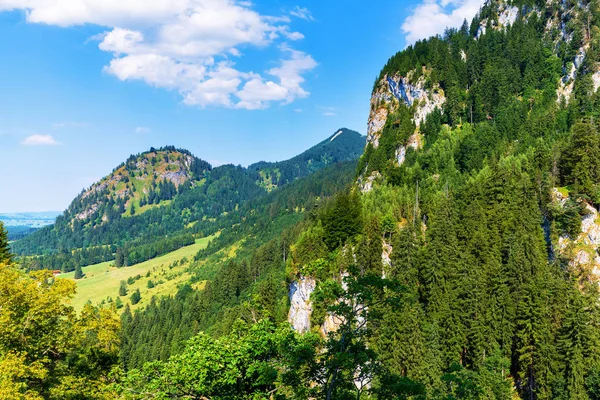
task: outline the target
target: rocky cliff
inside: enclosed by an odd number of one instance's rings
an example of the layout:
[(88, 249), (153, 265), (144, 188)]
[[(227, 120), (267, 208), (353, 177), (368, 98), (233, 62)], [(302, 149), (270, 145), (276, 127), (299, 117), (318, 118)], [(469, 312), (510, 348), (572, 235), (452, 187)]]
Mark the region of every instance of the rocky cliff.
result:
[[(583, 200), (578, 200), (578, 204), (581, 216), (580, 230), (579, 228), (576, 234), (559, 233), (552, 243), (553, 249), (557, 256), (561, 257), (567, 261), (569, 266), (575, 274), (589, 280), (600, 283), (600, 215), (597, 209)], [(567, 206), (567, 202), (571, 200), (568, 191), (564, 188), (555, 188), (553, 191), (553, 203), (559, 210), (564, 211)]]

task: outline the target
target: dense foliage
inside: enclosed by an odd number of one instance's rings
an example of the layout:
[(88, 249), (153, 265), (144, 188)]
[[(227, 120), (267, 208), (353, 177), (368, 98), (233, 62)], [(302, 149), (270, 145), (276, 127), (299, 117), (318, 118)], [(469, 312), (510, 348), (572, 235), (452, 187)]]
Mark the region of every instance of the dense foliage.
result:
[(7, 226), (6, 228), (8, 233), (8, 237), (9, 241), (14, 241), (22, 239), (31, 234), (39, 229), (40, 228), (36, 228), (24, 226)]
[[(336, 193), (345, 189), (351, 182), (355, 164), (350, 162), (323, 169), (307, 178), (296, 181), (255, 201), (225, 218), (224, 224), (237, 224), (224, 231), (205, 251), (198, 255), (199, 265), (192, 269), (194, 275), (189, 285), (183, 286), (175, 296), (153, 300), (144, 310), (133, 313), (126, 309), (122, 318), (123, 333), (122, 362), (127, 368), (138, 367), (151, 360), (167, 360), (170, 355), (180, 353), (185, 347), (184, 341), (203, 331), (219, 336), (229, 332), (237, 319), (243, 319), (250, 323), (262, 318), (268, 318), (277, 324), (287, 320), (287, 291), (285, 265), (290, 253), (290, 246), (306, 224), (305, 218), (313, 218), (317, 213), (317, 206)], [(218, 256), (210, 256), (219, 249), (240, 241), (241, 237), (247, 239), (234, 260), (222, 261)], [(191, 289), (191, 285), (208, 279), (202, 292)], [(297, 211), (307, 209), (307, 214)]]
[[(600, 110), (599, 97), (592, 89), (591, 76), (598, 68), (598, 2), (509, 2), (519, 7), (519, 17), (511, 27), (494, 29), (502, 2), (488, 2), (470, 26), (465, 23), (461, 29), (447, 31), (444, 36), (420, 42), (391, 58), (376, 83), (376, 89), (385, 75), (424, 74), (427, 87), (443, 91), (446, 98), (443, 109), (432, 112), (418, 128), (410, 118), (419, 105), (400, 104), (389, 117), (380, 134), (378, 146), (369, 143), (357, 173), (363, 176), (379, 171), (384, 181), (363, 198), (366, 221), (376, 221), (363, 227), (363, 235), (376, 230), (383, 241), (373, 253), (373, 260), (383, 248), (391, 260), (382, 267), (387, 277), (398, 279), (405, 286), (400, 303), (393, 307), (383, 307), (370, 341), (381, 362), (391, 371), (424, 384), (430, 398), (440, 398), (447, 384), (443, 375), (462, 368), (461, 379), (469, 379), (469, 393), (455, 394), (456, 398), (578, 399), (596, 398), (600, 360), (598, 350), (600, 336), (597, 280), (590, 268), (555, 254), (559, 236), (577, 239), (586, 206), (598, 207), (599, 180), (598, 167), (600, 134), (595, 118)], [(571, 68), (574, 57), (586, 42), (590, 49), (577, 69), (572, 97), (556, 99), (562, 74)], [(422, 149), (408, 152), (399, 166), (395, 152), (416, 131), (423, 141)], [(555, 200), (558, 186), (567, 196), (563, 204)], [(551, 19), (556, 15), (569, 23), (561, 24)], [(560, 40), (561, 29), (572, 39)]]
[(66, 280), (54, 280), (47, 271), (38, 271), (25, 275), (14, 267), (0, 261), (0, 397), (7, 399), (25, 398), (30, 399), (72, 399), (76, 398), (99, 399), (113, 398), (108, 388), (112, 381), (111, 370), (117, 364), (119, 344), (118, 340), (119, 326), (118, 320), (112, 310), (96, 308), (88, 304), (78, 316), (66, 302), (73, 294), (75, 289), (74, 283)]

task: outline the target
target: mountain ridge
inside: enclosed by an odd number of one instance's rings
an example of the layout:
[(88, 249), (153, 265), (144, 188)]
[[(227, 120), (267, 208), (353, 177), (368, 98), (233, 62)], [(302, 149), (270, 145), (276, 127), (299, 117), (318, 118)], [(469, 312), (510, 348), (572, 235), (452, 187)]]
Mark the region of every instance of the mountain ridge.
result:
[[(365, 138), (356, 132), (345, 129), (340, 129), (323, 141), (291, 159), (274, 163), (262, 162), (253, 164), (253, 170), (228, 164), (213, 168), (209, 163), (194, 156), (189, 151), (169, 146), (149, 150), (132, 156), (113, 169), (111, 173), (81, 192), (57, 219), (54, 225), (47, 227), (12, 245), (15, 252), (20, 255), (39, 255), (97, 246), (121, 246), (130, 241), (151, 242), (157, 238), (187, 232), (200, 235), (200, 225), (212, 232), (210, 221), (239, 207), (245, 202), (300, 178), (307, 176), (329, 165), (358, 158), (363, 151)], [(106, 255), (100, 260), (111, 259), (114, 255), (114, 248), (103, 248), (102, 253)], [(285, 172), (281, 178), (271, 181), (270, 176), (275, 176), (280, 171)], [(341, 131), (335, 141), (330, 139)]]

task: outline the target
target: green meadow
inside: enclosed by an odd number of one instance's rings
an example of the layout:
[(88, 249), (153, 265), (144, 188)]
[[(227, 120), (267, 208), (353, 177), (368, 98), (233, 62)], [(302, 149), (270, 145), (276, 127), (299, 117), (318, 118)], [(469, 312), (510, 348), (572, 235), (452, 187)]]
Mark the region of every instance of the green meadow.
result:
[[(190, 276), (186, 270), (196, 253), (200, 250), (206, 248), (211, 239), (216, 238), (213, 236), (197, 239), (195, 243), (159, 257), (131, 266), (119, 268), (114, 267), (112, 261), (88, 266), (83, 268), (84, 278), (76, 280), (77, 292), (71, 303), (78, 312), (89, 301), (93, 304), (100, 304), (104, 302), (116, 301), (119, 296), (119, 288), (121, 281), (134, 280), (134, 282), (127, 285), (127, 295), (120, 298), (124, 305), (129, 303), (132, 309), (143, 307), (148, 304), (153, 296), (162, 296), (174, 294), (182, 282), (186, 282)], [(141, 292), (141, 301), (135, 305), (131, 305), (130, 296), (137, 288)], [(74, 279), (74, 271), (66, 274), (58, 275), (62, 278)], [(154, 282), (154, 287), (149, 288), (148, 281)]]

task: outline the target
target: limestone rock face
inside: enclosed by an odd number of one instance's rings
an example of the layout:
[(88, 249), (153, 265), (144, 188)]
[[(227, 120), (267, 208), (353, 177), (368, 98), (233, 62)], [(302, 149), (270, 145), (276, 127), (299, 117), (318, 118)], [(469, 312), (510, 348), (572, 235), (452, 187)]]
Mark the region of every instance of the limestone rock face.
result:
[[(585, 204), (586, 214), (582, 219), (581, 224), (581, 232), (577, 238), (571, 238), (566, 235), (561, 235), (558, 239), (557, 249), (560, 254), (570, 259), (569, 266), (576, 269), (589, 271), (594, 278), (600, 283), (600, 254), (598, 253), (600, 246), (600, 214), (595, 208), (588, 204)], [(562, 207), (569, 198), (555, 188), (553, 194), (553, 200)]]
[(373, 171), (370, 176), (366, 178), (360, 177), (358, 181), (358, 185), (361, 192), (363, 193), (367, 193), (371, 191), (375, 182), (383, 176), (377, 171)]
[(402, 165), (404, 163), (406, 156), (406, 146), (400, 146), (396, 151), (396, 160), (398, 165)]
[(328, 336), (326, 335), (330, 332), (336, 332), (339, 328), (339, 326), (343, 323), (343, 319), (333, 314), (329, 313), (328, 313), (325, 319), (325, 320), (320, 328), (320, 331), (323, 336)]
[(392, 262), (391, 261), (391, 255), (393, 250), (392, 245), (384, 241), (383, 244), (382, 258), (382, 262), (384, 266), (384, 269), (391, 266)]
[(572, 267), (589, 268), (598, 280), (600, 277), (599, 270), (600, 272), (600, 256), (598, 253), (598, 248), (600, 245), (600, 223), (598, 219), (598, 211), (590, 205), (586, 205), (586, 209), (588, 213), (582, 220), (581, 233), (575, 242), (574, 254), (570, 264)]
[(417, 127), (425, 120), (427, 116), (437, 108), (442, 109), (446, 99), (443, 91), (437, 83), (432, 84), (430, 89), (426, 89), (429, 71), (424, 70), (422, 74), (416, 79), (411, 78), (416, 74), (414, 70), (406, 76), (395, 75), (391, 76), (385, 75), (377, 85), (371, 97), (371, 109), (369, 117), (367, 133), (367, 144), (371, 143), (373, 147), (377, 148), (379, 144), (379, 139), (380, 133), (383, 129), (389, 115), (398, 109), (400, 104), (404, 104), (410, 107), (415, 106), (413, 120)]
[(310, 330), (310, 318), (312, 311), (312, 304), (310, 297), (315, 289), (316, 285), (314, 278), (308, 277), (301, 277), (296, 281), (292, 282), (289, 289), (290, 307), (288, 317), (288, 321), (297, 332), (303, 333)]
[[(502, 2), (498, 5), (499, 7), (498, 12), (498, 16), (497, 20), (490, 21), (492, 29), (499, 30), (507, 28), (515, 23), (519, 15), (519, 8), (512, 6)], [(487, 32), (488, 25), (489, 19), (485, 18), (481, 20), (475, 36), (478, 39)]]
[[(294, 330), (300, 333), (308, 332), (311, 328), (311, 324), (310, 320), (313, 309), (312, 302), (310, 298), (316, 287), (316, 282), (314, 278), (301, 276), (296, 281), (292, 282), (289, 289), (290, 309), (288, 316), (288, 321), (292, 326)], [(343, 321), (343, 319), (331, 313), (328, 313), (323, 323), (319, 328), (320, 333), (326, 337), (329, 332), (336, 332)], [(342, 287), (347, 291), (347, 285), (342, 282)], [(344, 272), (341, 276), (342, 279), (348, 275)]]

